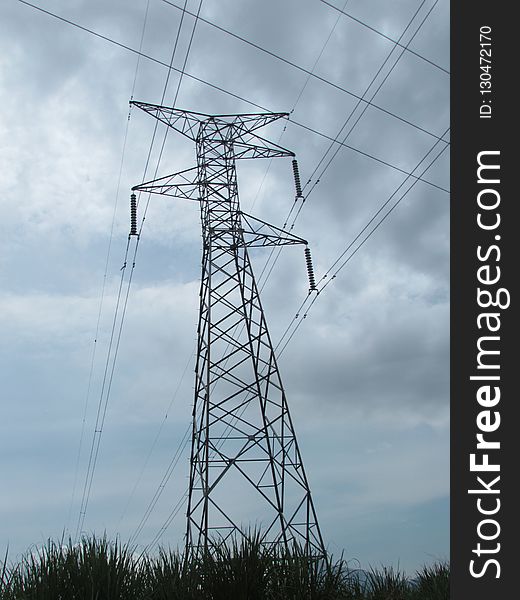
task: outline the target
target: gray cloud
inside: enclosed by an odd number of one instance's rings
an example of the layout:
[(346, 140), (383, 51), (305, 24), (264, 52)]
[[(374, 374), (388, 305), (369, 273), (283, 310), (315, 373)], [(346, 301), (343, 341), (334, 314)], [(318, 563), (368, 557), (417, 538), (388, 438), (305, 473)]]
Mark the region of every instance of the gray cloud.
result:
[[(4, 116), (0, 131), (2, 235), (0, 239), (0, 308), (2, 380), (0, 470), (4, 484), (0, 510), (3, 534), (14, 555), (50, 536), (59, 536), (68, 521), (74, 478), (78, 483), (70, 521), (75, 523), (91, 440), (128, 230), (128, 192), (138, 182), (196, 165), (195, 147), (172, 132), (167, 136), (161, 161), (157, 167), (164, 131), (159, 127), (147, 170), (145, 166), (155, 122), (136, 108), (127, 122), (137, 56), (14, 1), (0, 7), (0, 91)], [(398, 550), (402, 565), (413, 570), (428, 550), (440, 553), (448, 547), (447, 519), (448, 473), (448, 194), (420, 181), (321, 294), (279, 360), (323, 529), (333, 548), (343, 548), (362, 561), (394, 562), (389, 540), (400, 523), (411, 523)], [(200, 224), (197, 204), (172, 198), (151, 197), (139, 250), (86, 526), (128, 536), (134, 531), (190, 420), (200, 261)], [(310, 242), (318, 278), (333, 276), (332, 264), (405, 178), (405, 174), (348, 148), (342, 148), (326, 169), (328, 140), (291, 122), (297, 121), (335, 138), (357, 102), (355, 98), (311, 77), (289, 120), (274, 124), (263, 134), (296, 152), (308, 196), (293, 231)], [(204, 1), (201, 15), (310, 70), (335, 26), (314, 73), (361, 96), (393, 44), (342, 15), (320, 2), (244, 3)], [(197, 27), (186, 71), (273, 110), (292, 110), (308, 76), (201, 22)], [(448, 75), (406, 52), (373, 102), (439, 136), (448, 127)], [(434, 137), (370, 106), (345, 143), (405, 170), (412, 170), (435, 142)], [(282, 227), (294, 200), (290, 160), (258, 161), (238, 165), (240, 191), (244, 210)], [(69, 2), (54, 0), (36, 4), (138, 49), (147, 2)], [(261, 293), (275, 344), (291, 321), (308, 290), (302, 248), (284, 248)], [(142, 51), (169, 64), (181, 13), (160, 0), (151, 0)], [(408, 0), (391, 7), (383, 2), (349, 2), (345, 10), (397, 40), (418, 4)], [(258, 109), (184, 76), (177, 106), (209, 113), (251, 112)], [(443, 66), (448, 66), (448, 1), (440, 1), (410, 47)], [(146, 544), (153, 538), (186, 486), (187, 451), (138, 542)], [(141, 57), (133, 98), (158, 103), (164, 90), (167, 69)], [(76, 462), (101, 293), (104, 283), (104, 298), (79, 472)], [(424, 176), (441, 187), (449, 187), (447, 153)], [(193, 22), (187, 16), (173, 66), (181, 68)], [(181, 511), (162, 541), (180, 545), (184, 525)], [(161, 424), (162, 431), (131, 501), (129, 497)], [(180, 76), (172, 72), (164, 101), (171, 104)], [(251, 258), (259, 275), (269, 251), (254, 251)], [(195, 13), (199, 1), (191, 0), (187, 7)], [(147, 200), (143, 196), (138, 215), (142, 217)]]

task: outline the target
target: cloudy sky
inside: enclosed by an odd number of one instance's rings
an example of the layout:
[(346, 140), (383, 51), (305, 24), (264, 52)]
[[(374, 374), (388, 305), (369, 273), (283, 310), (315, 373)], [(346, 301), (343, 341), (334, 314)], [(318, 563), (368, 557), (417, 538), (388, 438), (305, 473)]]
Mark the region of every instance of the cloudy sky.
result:
[[(76, 531), (91, 447), (100, 442), (83, 528), (139, 543), (182, 544), (189, 455), (183, 442), (192, 405), (200, 257), (199, 214), (197, 204), (161, 196), (151, 197), (129, 288), (130, 267), (122, 271), (129, 227), (128, 190), (139, 182), (195, 165), (195, 147), (173, 132), (167, 136), (149, 115), (128, 106), (130, 98), (188, 109), (210, 114), (269, 111), (291, 111), (290, 119), (270, 126), (261, 134), (297, 153), (306, 199), (292, 231), (309, 241), (321, 292), (309, 310), (295, 319), (308, 290), (303, 250), (287, 246), (275, 262), (264, 249), (251, 252), (272, 337), (277, 344), (289, 325), (279, 362), (323, 534), (330, 551), (362, 565), (397, 565), (408, 570), (449, 556), (449, 287), (448, 155), (449, 95), (449, 1), (445, 0), (330, 0), (273, 1), (187, 0), (185, 9), (202, 19), (183, 12), (184, 0), (32, 0), (33, 4), (91, 31), (76, 27), (17, 0), (4, 0), (0, 6), (0, 224), (0, 481), (0, 554), (8, 544), (12, 559), (32, 545)], [(282, 227), (295, 199), (290, 159), (247, 161), (237, 166), (243, 210)], [(115, 364), (107, 358), (120, 281), (130, 291)], [(396, 202), (400, 201), (350, 260), (349, 255)], [(106, 411), (102, 434), (95, 434), (97, 410)], [(103, 375), (108, 364), (110, 394), (103, 392)], [(384, 204), (376, 219), (358, 236)]]

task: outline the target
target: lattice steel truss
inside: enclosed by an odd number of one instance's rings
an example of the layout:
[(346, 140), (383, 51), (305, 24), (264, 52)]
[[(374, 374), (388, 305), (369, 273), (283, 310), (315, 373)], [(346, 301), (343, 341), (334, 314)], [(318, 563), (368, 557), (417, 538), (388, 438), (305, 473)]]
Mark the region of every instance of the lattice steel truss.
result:
[(325, 556), (325, 549), (273, 348), (248, 253), (248, 247), (306, 244), (304, 240), (240, 211), (235, 160), (295, 156), (291, 152), (258, 136), (256, 130), (286, 115), (282, 113), (223, 115), (213, 116), (138, 102), (132, 103), (196, 143), (197, 167), (135, 186), (134, 191), (150, 192), (199, 201), (202, 221), (203, 253), (190, 467), (186, 543), (188, 552), (202, 553), (234, 536), (250, 537), (253, 530), (259, 531), (263, 545), (288, 547), (296, 540), (311, 555)]

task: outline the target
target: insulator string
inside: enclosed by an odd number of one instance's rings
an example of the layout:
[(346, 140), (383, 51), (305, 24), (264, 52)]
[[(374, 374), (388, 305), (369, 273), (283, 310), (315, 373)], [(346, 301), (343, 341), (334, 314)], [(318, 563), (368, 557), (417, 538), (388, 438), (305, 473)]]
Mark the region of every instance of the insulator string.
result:
[(292, 162), (293, 171), (296, 191), (296, 197), (301, 199), (302, 195), (302, 190), (299, 171), (297, 159), (293, 159)]
[(307, 246), (304, 250), (305, 256), (309, 282), (310, 287), (309, 292), (316, 291), (316, 285), (314, 272), (310, 250)]
[(130, 236), (138, 236), (137, 227), (137, 207), (136, 194), (132, 193), (130, 197), (130, 215), (131, 219)]

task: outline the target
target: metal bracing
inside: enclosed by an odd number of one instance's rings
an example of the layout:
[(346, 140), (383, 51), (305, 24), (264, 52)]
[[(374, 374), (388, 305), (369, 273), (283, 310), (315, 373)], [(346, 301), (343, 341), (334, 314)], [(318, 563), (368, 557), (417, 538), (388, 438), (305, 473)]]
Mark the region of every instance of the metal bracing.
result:
[(240, 211), (236, 169), (236, 159), (294, 156), (291, 152), (256, 135), (255, 130), (287, 114), (208, 115), (142, 103), (133, 103), (170, 127), (196, 142), (197, 167), (133, 187), (133, 189), (200, 201), (203, 245), (193, 419), (187, 516), (186, 545), (189, 552), (203, 552), (235, 535), (248, 537), (254, 529), (259, 530), (263, 545), (289, 547), (295, 540), (311, 554), (325, 557), (325, 550), (286, 398), (248, 253), (248, 247), (306, 244), (304, 240)]

